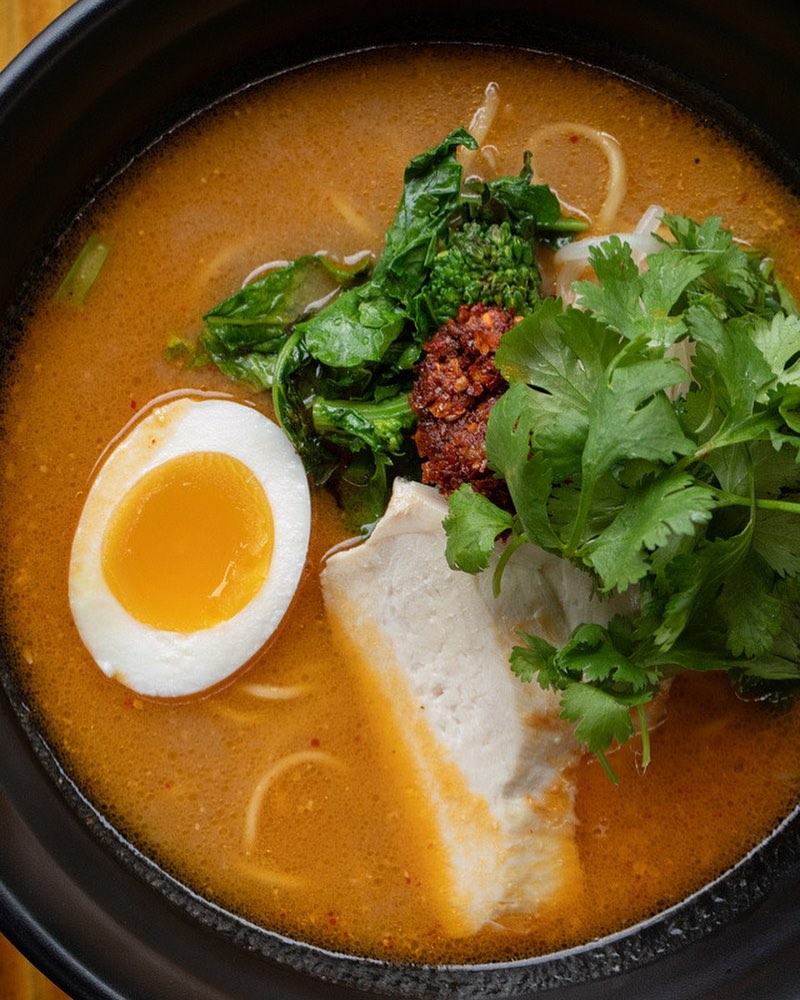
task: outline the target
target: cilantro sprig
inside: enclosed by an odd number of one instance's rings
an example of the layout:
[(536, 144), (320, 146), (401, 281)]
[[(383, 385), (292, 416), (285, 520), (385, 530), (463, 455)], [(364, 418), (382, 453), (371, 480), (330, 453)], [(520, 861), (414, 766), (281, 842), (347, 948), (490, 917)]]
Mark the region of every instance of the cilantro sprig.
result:
[(498, 535), (509, 540), (494, 579), (499, 588), (505, 564), (518, 546), (531, 543), (569, 560), (591, 574), (600, 595), (638, 588), (637, 611), (608, 625), (580, 625), (561, 650), (537, 636), (522, 634), (510, 662), (519, 678), (561, 692), (562, 716), (575, 724), (577, 735), (614, 776), (605, 755), (614, 742), (624, 743), (635, 733), (635, 715), (649, 756), (645, 711), (664, 679), (684, 670), (725, 670), (737, 684), (754, 679), (780, 683), (800, 681), (800, 319), (794, 301), (763, 258), (737, 244), (716, 217), (701, 223), (668, 214), (663, 220), (672, 237), (639, 269), (627, 244), (614, 236), (591, 252), (595, 281), (577, 282), (575, 306), (548, 299), (504, 336), (495, 360), (510, 387), (493, 408), (487, 430), (487, 458), (494, 473), (507, 482), (514, 513), (503, 511), (465, 485), (452, 496), (446, 524), (450, 565), (475, 573), (486, 567)]

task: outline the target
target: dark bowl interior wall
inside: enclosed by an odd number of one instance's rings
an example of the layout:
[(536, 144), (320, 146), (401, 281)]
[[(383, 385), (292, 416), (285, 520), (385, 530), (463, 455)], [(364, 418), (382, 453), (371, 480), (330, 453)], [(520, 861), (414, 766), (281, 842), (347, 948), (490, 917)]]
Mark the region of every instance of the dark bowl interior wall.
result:
[[(81, 0), (11, 65), (0, 82), (0, 226), (6, 259), (0, 272), (6, 346), (14, 338), (15, 312), (26, 277), (75, 211), (139, 150), (194, 110), (245, 83), (293, 65), (362, 46), (408, 41), (490, 41), (560, 51), (646, 81), (711, 116), (743, 140), (800, 191), (800, 132), (795, 111), (800, 93), (796, 70), (800, 15), (793, 5), (696, 2), (495, 1), (488, 5), (410, 0), (395, 9), (340, 0), (273, 3), (266, 0)], [(258, 952), (246, 927), (227, 924), (218, 932), (213, 911), (167, 884), (127, 845), (119, 844), (58, 769), (9, 680), (7, 697), (0, 697), (0, 928), (74, 997), (206, 1000), (358, 996), (354, 989), (322, 982), (281, 966)], [(707, 890), (686, 910), (609, 944), (601, 954), (585, 953), (525, 975), (388, 978), (385, 983), (407, 996), (485, 996), (524, 995), (563, 979), (585, 980), (556, 990), (557, 1000), (598, 1000), (626, 995), (661, 1000), (722, 997), (795, 998), (800, 992), (800, 839), (795, 821), (719, 888)], [(374, 965), (347, 980), (367, 985), (384, 979), (384, 969)], [(305, 956), (301, 968), (331, 976), (332, 963)], [(291, 947), (278, 941), (272, 954), (291, 960)], [(711, 935), (701, 936), (707, 922), (723, 924)], [(170, 902), (149, 884), (153, 879), (174, 899)]]

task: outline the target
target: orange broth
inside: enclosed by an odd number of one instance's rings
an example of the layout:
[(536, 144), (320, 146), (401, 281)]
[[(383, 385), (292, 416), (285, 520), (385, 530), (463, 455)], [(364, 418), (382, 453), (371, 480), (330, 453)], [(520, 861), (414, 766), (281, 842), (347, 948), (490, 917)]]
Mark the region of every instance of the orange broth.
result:
[[(594, 126), (618, 139), (628, 166), (628, 190), (613, 229), (629, 231), (651, 202), (696, 218), (719, 213), (735, 234), (774, 255), (783, 278), (796, 293), (800, 288), (800, 205), (742, 151), (685, 111), (623, 80), (549, 57), (474, 49), (420, 49), (362, 56), (273, 80), (208, 113), (151, 152), (78, 221), (44, 286), (5, 386), (0, 564), (6, 621), (39, 722), (79, 785), (107, 818), (166, 869), (200, 893), (263, 925), (332, 948), (399, 959), (485, 961), (542, 953), (616, 930), (673, 903), (720, 873), (768, 833), (800, 797), (800, 706), (780, 712), (738, 700), (722, 677), (685, 677), (675, 682), (665, 722), (653, 734), (653, 764), (641, 775), (635, 742), (611, 758), (623, 781), (616, 788), (590, 757), (577, 766), (578, 845), (585, 876), (585, 898), (533, 915), (513, 932), (494, 927), (462, 940), (446, 940), (433, 917), (443, 898), (443, 856), (400, 733), (388, 728), (386, 705), (341, 654), (327, 624), (317, 575), (322, 558), (349, 533), (329, 494), (315, 489), (310, 557), (296, 598), (278, 633), (246, 669), (216, 691), (174, 702), (142, 698), (102, 674), (78, 639), (66, 596), (70, 544), (93, 470), (110, 441), (151, 400), (176, 389), (228, 394), (270, 412), (269, 398), (232, 384), (210, 368), (180, 370), (162, 358), (171, 336), (196, 337), (203, 313), (237, 288), (255, 266), (323, 249), (341, 257), (367, 248), (379, 253), (409, 159), (470, 119), (490, 79), (498, 83), (502, 102), (490, 136), (500, 173), (518, 173), (527, 141), (538, 125), (564, 120)], [(565, 134), (538, 150), (534, 166), (565, 200), (593, 214), (601, 203), (607, 168), (595, 146)], [(50, 294), (88, 233), (108, 239), (112, 250), (84, 305), (54, 301)], [(304, 762), (275, 780), (263, 802), (253, 850), (242, 847), (246, 812), (255, 785), (286, 754), (308, 751)], [(301, 686), (295, 699), (267, 701), (248, 691), (248, 684)], [(315, 752), (330, 754), (338, 766), (326, 766)]]

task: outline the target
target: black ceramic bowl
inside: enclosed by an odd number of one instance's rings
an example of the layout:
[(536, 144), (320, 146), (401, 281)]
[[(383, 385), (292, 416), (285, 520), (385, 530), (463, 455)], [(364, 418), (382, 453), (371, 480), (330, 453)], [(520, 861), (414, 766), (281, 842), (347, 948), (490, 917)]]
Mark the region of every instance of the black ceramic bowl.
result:
[[(467, 0), (409, 0), (392, 10), (337, 0), (158, 0), (79, 0), (0, 76), (0, 231), (4, 258), (0, 280), (5, 351), (15, 335), (15, 313), (29, 275), (66, 222), (127, 159), (185, 116), (239, 86), (282, 69), (362, 47), (417, 41), (489, 41), (563, 53), (635, 77), (714, 119), (749, 146), (800, 192), (800, 82), (796, 72), (800, 14), (792, 5), (711, 0), (601, 4), (587, 0), (495, 0), (482, 6)], [(776, 1000), (800, 996), (800, 818), (794, 816), (740, 865), (687, 901), (640, 926), (572, 952), (508, 965), (409, 969), (333, 955), (265, 933), (209, 905), (169, 879), (114, 832), (81, 796), (38, 733), (9, 672), (0, 662), (5, 691), (0, 693), (0, 930), (74, 998), (245, 1000), (252, 998), (343, 998), (362, 994), (425, 997), (527, 997), (543, 991), (560, 1000), (645, 997), (651, 1000), (728, 997)]]

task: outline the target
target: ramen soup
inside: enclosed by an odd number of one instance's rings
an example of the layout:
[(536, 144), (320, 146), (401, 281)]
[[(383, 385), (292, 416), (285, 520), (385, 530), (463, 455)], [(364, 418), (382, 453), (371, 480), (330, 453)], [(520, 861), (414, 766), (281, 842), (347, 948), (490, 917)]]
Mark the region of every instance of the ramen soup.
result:
[[(800, 795), (800, 705), (775, 707), (738, 696), (726, 677), (713, 672), (679, 675), (650, 721), (651, 762), (645, 769), (639, 736), (606, 755), (620, 783), (613, 783), (594, 754), (573, 751), (572, 727), (555, 719), (539, 727), (556, 760), (533, 819), (516, 822), (514, 850), (534, 836), (548, 862), (534, 892), (525, 876), (511, 881), (513, 898), (468, 910), (492, 863), (492, 821), (480, 803), (447, 812), (447, 797), (463, 795), (464, 775), (431, 733), (423, 738), (413, 695), (380, 682), (353, 626), (361, 611), (329, 613), (320, 568), (355, 533), (326, 487), (296, 488), (299, 524), (272, 499), (274, 551), (290, 582), (278, 601), (270, 634), (252, 657), (247, 642), (226, 660), (227, 639), (193, 610), (169, 607), (161, 629), (201, 634), (188, 664), (214, 656), (203, 691), (131, 688), (97, 668), (85, 619), (70, 607), (70, 567), (77, 527), (100, 463), (129, 431), (176, 403), (247, 403), (248, 412), (273, 416), (270, 395), (229, 380), (214, 367), (177, 366), (163, 351), (175, 336), (193, 343), (205, 314), (263, 264), (323, 251), (341, 260), (364, 251), (380, 254), (409, 160), (482, 111), (492, 122), (467, 170), (485, 176), (518, 175), (525, 149), (532, 149), (535, 174), (556, 191), (566, 214), (590, 220), (586, 235), (633, 231), (651, 204), (698, 220), (717, 213), (738, 238), (768, 253), (789, 289), (800, 291), (800, 204), (757, 162), (688, 112), (624, 80), (548, 56), (506, 51), (423, 48), (336, 61), (269, 81), (208, 112), (152, 149), (85, 210), (50, 261), (4, 385), (1, 561), (5, 626), (23, 688), (60, 760), (104, 817), (165, 870), (208, 899), (266, 928), (327, 948), (403, 961), (499, 961), (546, 953), (626, 927), (682, 899), (742, 857), (786, 816)], [(86, 239), (95, 235), (109, 251), (84, 301), (54, 293)], [(232, 464), (250, 465), (243, 434), (234, 429), (228, 444), (210, 444), (216, 432), (199, 423), (186, 452), (233, 453)], [(404, 643), (424, 661), (432, 639), (411, 617)], [(166, 557), (166, 596), (191, 589), (196, 568), (173, 577)], [(141, 635), (111, 626), (112, 637), (137, 659)], [(458, 617), (440, 642), (459, 671)], [(220, 532), (202, 523), (193, 545), (204, 554)], [(164, 521), (165, 548), (181, 520), (180, 511)], [(290, 461), (280, 443), (264, 473)], [(284, 529), (297, 535), (294, 549), (278, 547)], [(131, 486), (121, 478), (113, 488), (120, 498)], [(516, 722), (494, 720), (513, 737)], [(513, 808), (529, 808), (522, 788)]]

